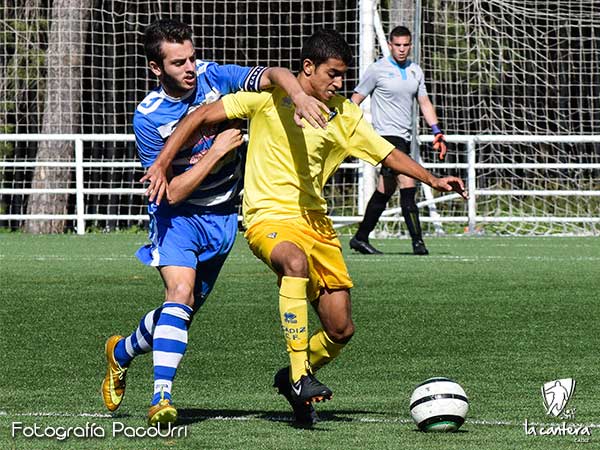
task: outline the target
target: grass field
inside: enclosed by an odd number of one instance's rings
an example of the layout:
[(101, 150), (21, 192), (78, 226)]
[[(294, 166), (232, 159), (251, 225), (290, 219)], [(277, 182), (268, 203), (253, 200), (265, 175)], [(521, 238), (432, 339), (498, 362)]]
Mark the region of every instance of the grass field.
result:
[[(241, 236), (211, 297), (192, 324), (189, 347), (174, 384), (174, 399), (188, 436), (136, 439), (112, 435), (113, 423), (143, 428), (151, 392), (151, 356), (140, 357), (131, 365), (125, 402), (114, 416), (105, 411), (98, 391), (105, 371), (102, 351), (105, 339), (111, 334), (132, 332), (142, 314), (162, 302), (161, 285), (157, 272), (138, 263), (132, 253), (147, 239), (144, 234), (111, 234), (44, 236), (0, 233), (0, 449), (80, 448), (85, 449), (463, 449), (537, 449), (598, 448), (600, 444), (600, 342), (597, 323), (600, 316), (600, 240), (593, 238), (428, 238), (430, 257), (411, 256), (407, 240), (374, 241), (387, 254), (373, 258), (344, 251), (356, 286), (353, 290), (353, 314), (358, 332), (339, 358), (319, 373), (319, 378), (335, 391), (334, 400), (317, 406), (322, 422), (312, 430), (294, 429), (287, 403), (271, 387), (273, 373), (287, 362), (277, 316), (277, 291), (274, 275), (249, 252)], [(438, 435), (417, 432), (408, 412), (409, 396), (416, 385), (430, 376), (447, 376), (460, 382), (472, 400), (468, 420), (458, 433)], [(525, 434), (524, 422), (537, 429), (562, 424), (563, 419), (546, 416), (540, 389), (545, 382), (572, 376), (578, 385), (568, 406), (576, 415), (565, 422), (589, 425), (590, 436), (535, 436)], [(19, 421), (23, 427), (84, 427), (93, 423), (105, 431), (105, 437), (64, 439), (11, 437), (11, 429)]]

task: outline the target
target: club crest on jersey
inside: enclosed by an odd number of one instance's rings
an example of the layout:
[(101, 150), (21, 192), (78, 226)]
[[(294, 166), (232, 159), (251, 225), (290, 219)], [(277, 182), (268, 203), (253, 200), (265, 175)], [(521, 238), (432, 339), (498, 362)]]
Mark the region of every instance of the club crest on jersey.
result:
[(267, 235), (267, 238), (274, 239), (276, 238), (277, 234), (277, 232), (272, 232)]
[(287, 323), (297, 323), (297, 319), (295, 314), (289, 312), (285, 312), (284, 315), (284, 321)]

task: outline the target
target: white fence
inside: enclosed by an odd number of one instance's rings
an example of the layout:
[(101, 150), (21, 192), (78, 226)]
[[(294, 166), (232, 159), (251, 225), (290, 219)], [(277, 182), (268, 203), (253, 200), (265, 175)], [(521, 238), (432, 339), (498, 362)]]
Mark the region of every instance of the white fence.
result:
[[(501, 198), (506, 197), (600, 197), (600, 190), (592, 188), (572, 189), (492, 189), (478, 185), (479, 173), (492, 170), (516, 170), (591, 171), (588, 178), (597, 180), (600, 173), (600, 162), (582, 163), (477, 163), (477, 153), (480, 146), (492, 143), (571, 144), (600, 144), (600, 136), (544, 136), (448, 135), (448, 143), (461, 144), (467, 149), (457, 156), (465, 162), (426, 162), (422, 164), (436, 173), (441, 172), (461, 174), (465, 179), (470, 195), (462, 214), (439, 214), (436, 205), (451, 202), (462, 202), (457, 194), (446, 194), (431, 198), (419, 203), (420, 207), (429, 206), (430, 215), (422, 217), (422, 222), (432, 222), (438, 226), (450, 222), (464, 224), (470, 233), (474, 233), (480, 224), (508, 222), (581, 223), (600, 224), (600, 213), (595, 206), (588, 211), (574, 215), (549, 215), (540, 210), (540, 214), (519, 215), (488, 213), (478, 213), (478, 206), (485, 197)], [(37, 141), (70, 141), (74, 143), (74, 157), (72, 161), (16, 161), (0, 160), (0, 173), (12, 169), (42, 167), (63, 167), (72, 168), (75, 174), (74, 187), (64, 188), (33, 189), (24, 186), (8, 188), (0, 177), (0, 195), (26, 195), (38, 193), (75, 195), (74, 214), (55, 215), (37, 214), (0, 214), (0, 220), (39, 220), (58, 219), (75, 220), (77, 234), (85, 234), (86, 221), (111, 219), (141, 221), (147, 220), (146, 214), (86, 214), (85, 194), (110, 195), (131, 194), (142, 195), (144, 191), (142, 185), (128, 187), (86, 188), (85, 169), (113, 168), (139, 170), (140, 166), (138, 161), (102, 161), (84, 160), (84, 142), (130, 142), (134, 140), (133, 135), (118, 134), (108, 135), (87, 135), (83, 134), (61, 135), (22, 135), (0, 134), (0, 142)], [(363, 182), (363, 172), (361, 163), (346, 163), (341, 168), (357, 172), (357, 190), (374, 184)], [(361, 221), (361, 215), (338, 215), (333, 212), (332, 217), (338, 227)], [(384, 213), (383, 221), (400, 221), (399, 208), (392, 208)], [(355, 198), (357, 214), (371, 192), (358, 192)], [(432, 142), (431, 136), (419, 136), (422, 143)]]

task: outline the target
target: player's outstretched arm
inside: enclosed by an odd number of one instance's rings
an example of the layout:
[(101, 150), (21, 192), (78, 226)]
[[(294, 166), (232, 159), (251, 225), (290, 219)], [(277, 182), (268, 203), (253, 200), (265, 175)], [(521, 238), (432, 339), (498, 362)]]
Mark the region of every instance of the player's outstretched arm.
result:
[(433, 145), (433, 149), (435, 152), (439, 152), (439, 159), (444, 160), (447, 150), (447, 145), (445, 137), (438, 123), (437, 115), (435, 109), (428, 96), (426, 95), (418, 97), (418, 102), (422, 113), (426, 121), (431, 128), (434, 136)]
[(323, 103), (317, 99), (305, 93), (295, 76), (287, 69), (279, 67), (271, 67), (266, 70), (261, 79), (259, 88), (264, 89), (274, 85), (280, 86), (290, 97), (295, 106), (294, 120), (298, 126), (303, 127), (302, 117), (315, 128), (326, 128), (327, 122), (326, 118), (329, 114), (329, 108)]
[(175, 204), (184, 200), (201, 184), (218, 162), (222, 158), (229, 152), (240, 146), (243, 142), (243, 135), (240, 129), (236, 128), (228, 128), (219, 133), (215, 138), (210, 150), (189, 170), (171, 179), (168, 185), (167, 194), (167, 199), (170, 204)]
[(462, 179), (452, 176), (441, 178), (436, 177), (423, 167), (398, 149), (394, 149), (382, 162), (383, 165), (392, 169), (395, 171), (408, 176), (414, 178), (427, 184), (438, 191), (447, 192), (453, 191), (459, 193), (464, 199), (468, 198)]
[(148, 181), (149, 185), (145, 192), (150, 201), (155, 201), (158, 205), (164, 196), (168, 185), (168, 181), (166, 173), (172, 161), (178, 152), (190, 138), (200, 126), (210, 124), (219, 123), (227, 118), (221, 101), (202, 106), (184, 118), (178, 125), (174, 133), (170, 136), (155, 162), (149, 167), (146, 173), (139, 181), (144, 182)]

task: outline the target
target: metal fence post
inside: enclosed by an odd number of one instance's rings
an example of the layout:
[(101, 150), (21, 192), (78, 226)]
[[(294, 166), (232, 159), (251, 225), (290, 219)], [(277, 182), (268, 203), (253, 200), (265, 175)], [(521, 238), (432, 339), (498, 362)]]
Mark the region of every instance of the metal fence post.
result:
[[(361, 78), (367, 68), (374, 60), (375, 39), (374, 18), (377, 13), (375, 9), (376, 5), (374, 0), (360, 0), (360, 35), (359, 74)], [(371, 196), (376, 188), (377, 180), (376, 169), (368, 163), (361, 161), (361, 167), (358, 173), (358, 193), (357, 204), (358, 214), (362, 215)], [(361, 106), (365, 114), (365, 118), (370, 122), (370, 98), (366, 98), (362, 103)]]
[(475, 139), (469, 139), (467, 146), (468, 157), (467, 182), (467, 188), (469, 197), (468, 202), (468, 230), (469, 234), (476, 234), (476, 210), (477, 212), (475, 190), (476, 192), (476, 171), (475, 166), (476, 160)]
[(84, 216), (85, 212), (84, 195), (83, 189), (84, 188), (83, 154), (83, 141), (80, 137), (75, 140), (75, 158), (76, 166), (75, 170), (76, 184), (76, 212), (77, 220), (76, 231), (79, 236), (85, 234), (85, 221)]

